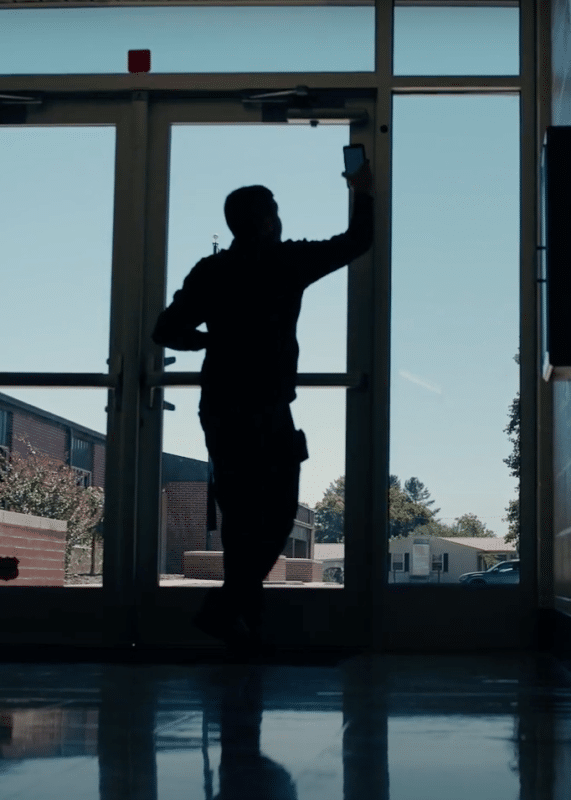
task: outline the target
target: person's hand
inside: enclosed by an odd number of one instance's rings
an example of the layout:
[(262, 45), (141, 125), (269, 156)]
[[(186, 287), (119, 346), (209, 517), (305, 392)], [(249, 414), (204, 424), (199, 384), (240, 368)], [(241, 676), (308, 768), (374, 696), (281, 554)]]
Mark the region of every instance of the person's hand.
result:
[(373, 178), (368, 158), (355, 173), (342, 173), (342, 176), (346, 178), (348, 186), (356, 192), (361, 192), (371, 194), (373, 187)]
[(209, 340), (209, 336), (208, 332), (198, 330), (194, 329), (188, 338), (187, 346), (185, 349), (196, 351), (207, 348)]

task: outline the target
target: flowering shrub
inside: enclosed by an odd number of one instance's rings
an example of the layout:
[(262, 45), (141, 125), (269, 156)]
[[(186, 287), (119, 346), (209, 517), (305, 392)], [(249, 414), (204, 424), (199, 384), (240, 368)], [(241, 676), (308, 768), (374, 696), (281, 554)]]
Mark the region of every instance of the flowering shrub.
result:
[(84, 487), (79, 483), (77, 474), (72, 467), (41, 452), (37, 452), (28, 441), (21, 437), (28, 451), (26, 457), (14, 451), (9, 458), (0, 453), (0, 509), (67, 521), (65, 568), (67, 572), (73, 545), (91, 544), (94, 537), (101, 538), (95, 527), (103, 518), (104, 492), (100, 487)]

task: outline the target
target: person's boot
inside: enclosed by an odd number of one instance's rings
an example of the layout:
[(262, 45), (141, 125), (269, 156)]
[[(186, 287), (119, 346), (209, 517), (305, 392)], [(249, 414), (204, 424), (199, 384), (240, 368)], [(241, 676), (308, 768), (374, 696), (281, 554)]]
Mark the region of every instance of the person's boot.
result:
[(273, 662), (276, 657), (278, 652), (276, 646), (258, 632), (250, 632), (248, 636), (244, 638), (238, 638), (227, 642), (226, 647), (225, 660), (230, 663), (263, 663), (267, 661)]
[(228, 590), (223, 587), (209, 589), (200, 610), (193, 619), (194, 624), (203, 632), (226, 643), (226, 657), (229, 662), (240, 663), (274, 657), (277, 651), (276, 646), (261, 634), (263, 608), (262, 601), (257, 597), (251, 604), (243, 601), (240, 607)]
[(237, 644), (250, 636), (250, 631), (243, 618), (236, 609), (229, 608), (226, 595), (221, 589), (212, 588), (207, 592), (206, 597), (200, 609), (193, 619), (194, 624), (203, 632), (228, 644)]

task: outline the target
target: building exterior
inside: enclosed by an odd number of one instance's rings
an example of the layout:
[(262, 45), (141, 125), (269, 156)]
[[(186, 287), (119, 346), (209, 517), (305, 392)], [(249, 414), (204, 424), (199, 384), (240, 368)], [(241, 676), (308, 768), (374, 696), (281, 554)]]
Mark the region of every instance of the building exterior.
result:
[[(464, 573), (485, 570), (494, 563), (520, 557), (515, 548), (500, 537), (416, 537), (412, 534), (402, 539), (393, 538), (389, 542), (389, 581), (396, 583), (458, 583), (459, 576)], [(331, 543), (327, 544), (315, 543), (315, 558), (323, 562), (324, 576), (330, 571), (331, 576), (342, 574), (344, 563), (344, 543)]]
[(518, 554), (514, 546), (506, 543), (503, 537), (417, 537), (413, 534), (405, 538), (389, 540), (389, 565), (390, 581), (397, 583), (458, 583), (459, 576), (468, 572), (482, 571), (497, 562), (518, 558)]
[(56, 459), (69, 464), (77, 471), (78, 477), (85, 486), (104, 486), (105, 466), (105, 436), (97, 432), (4, 394), (0, 392), (0, 450), (5, 453), (16, 452), (23, 456), (27, 454), (26, 440), (36, 449)]
[[(221, 513), (214, 500), (210, 498), (216, 509), (215, 520), (208, 520), (209, 483), (208, 462), (166, 453), (162, 453), (162, 494), (159, 557), (159, 573), (192, 576), (185, 564), (185, 552), (222, 552), (222, 545), (220, 533)], [(106, 437), (100, 433), (0, 392), (0, 450), (6, 454), (15, 452), (25, 456), (28, 452), (26, 441), (35, 449), (73, 467), (83, 485), (104, 488)], [(283, 552), (288, 561), (295, 559), (306, 562), (303, 569), (285, 568), (285, 574), (291, 574), (297, 580), (307, 572), (307, 580), (321, 580), (320, 565), (313, 563), (314, 557), (314, 511), (300, 503), (294, 526)], [(199, 577), (209, 578), (208, 569), (203, 565), (210, 560), (203, 559)], [(0, 556), (9, 555), (2, 552), (2, 518), (0, 518)], [(219, 577), (219, 567), (210, 577)], [(38, 518), (33, 518), (33, 524), (38, 525)], [(209, 521), (214, 527), (207, 531)]]

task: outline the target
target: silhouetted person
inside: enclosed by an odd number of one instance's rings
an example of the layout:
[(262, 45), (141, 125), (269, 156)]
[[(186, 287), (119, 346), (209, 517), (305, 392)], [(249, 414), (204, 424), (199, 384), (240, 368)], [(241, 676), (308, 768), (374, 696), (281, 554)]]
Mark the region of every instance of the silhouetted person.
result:
[[(352, 177), (344, 174), (354, 191), (353, 214), (347, 231), (326, 241), (281, 241), (282, 227), (273, 193), (261, 185), (239, 188), (227, 197), (224, 208), (226, 221), (235, 238), (228, 249), (200, 260), (190, 272), (168, 308), (160, 314), (152, 338), (158, 344), (177, 350), (206, 350), (201, 375), (202, 389), (199, 414), (214, 472), (214, 492), (222, 513), (221, 537), (224, 550), (224, 584), (221, 590), (210, 590), (195, 622), (200, 629), (229, 643), (245, 639), (253, 643), (263, 617), (263, 581), (283, 551), (297, 512), (300, 463), (308, 457), (303, 431), (295, 429), (289, 405), (294, 400), (299, 349), (295, 334), (303, 293), (310, 284), (354, 260), (370, 248), (373, 235), (372, 176), (367, 162)], [(204, 322), (208, 332), (196, 330)]]

